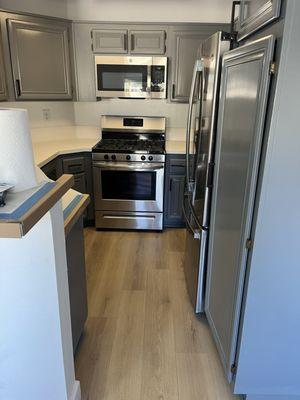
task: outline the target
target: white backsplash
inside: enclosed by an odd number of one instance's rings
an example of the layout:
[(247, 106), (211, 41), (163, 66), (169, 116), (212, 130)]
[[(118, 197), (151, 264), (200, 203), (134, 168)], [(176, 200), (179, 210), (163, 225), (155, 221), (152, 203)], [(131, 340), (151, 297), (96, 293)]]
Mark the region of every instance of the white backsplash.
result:
[(100, 126), (100, 115), (117, 115), (140, 116), (165, 116), (167, 120), (166, 123), (167, 127), (172, 128), (181, 128), (185, 127), (187, 114), (187, 104), (169, 103), (165, 100), (140, 100), (118, 99), (107, 99), (96, 102), (74, 102), (75, 125), (91, 125)]
[[(61, 126), (67, 126), (74, 125), (75, 118), (74, 113), (74, 109), (73, 102), (69, 101), (51, 101), (46, 102), (42, 101), (29, 102), (31, 101), (21, 102), (4, 102), (0, 105), (5, 108), (20, 108), (27, 109), (29, 114), (30, 126), (32, 128), (50, 127)], [(49, 110), (50, 113), (48, 121), (44, 119), (44, 110)]]
[[(166, 100), (145, 100), (111, 99), (106, 99), (98, 102), (74, 102), (62, 101), (44, 102), (40, 101), (32, 102), (6, 102), (1, 104), (5, 108), (23, 108), (28, 110), (29, 114), (31, 133), (34, 141), (64, 140), (69, 138), (70, 134), (74, 135), (74, 126), (76, 126), (76, 136), (80, 138), (94, 137), (99, 134), (100, 126), (100, 119), (101, 115), (155, 116), (165, 116), (167, 128), (167, 140), (184, 140), (184, 134), (187, 112), (187, 104), (168, 103)], [(45, 119), (45, 111), (48, 115), (50, 119)], [(64, 129), (53, 129), (57, 127), (64, 127)]]

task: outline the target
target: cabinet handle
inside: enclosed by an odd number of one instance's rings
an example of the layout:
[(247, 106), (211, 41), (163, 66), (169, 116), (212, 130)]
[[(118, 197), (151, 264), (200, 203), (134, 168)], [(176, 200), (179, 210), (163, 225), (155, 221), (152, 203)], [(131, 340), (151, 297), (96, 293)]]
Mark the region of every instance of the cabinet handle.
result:
[(128, 35), (126, 34), (124, 34), (124, 49), (127, 53), (128, 49)]
[(131, 36), (131, 51), (133, 51), (135, 47), (134, 39), (134, 35), (132, 33)]
[(17, 96), (21, 96), (21, 91), (20, 80), (18, 79), (16, 79), (16, 88)]
[(173, 180), (171, 177), (169, 184), (169, 190), (171, 193), (172, 189), (172, 186)]
[(174, 83), (172, 86), (172, 99), (175, 99), (175, 95), (176, 87)]

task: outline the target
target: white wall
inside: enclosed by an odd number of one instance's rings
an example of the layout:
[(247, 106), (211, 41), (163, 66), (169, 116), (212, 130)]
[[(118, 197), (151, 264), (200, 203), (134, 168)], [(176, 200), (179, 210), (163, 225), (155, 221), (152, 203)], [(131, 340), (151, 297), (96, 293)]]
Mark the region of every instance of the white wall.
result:
[(69, 18), (77, 20), (119, 21), (163, 22), (230, 22), (230, 17), (232, 0), (137, 0), (67, 0), (67, 12)]
[(16, 11), (20, 11), (46, 15), (67, 18), (67, 0), (0, 0), (0, 8)]
[[(31, 102), (27, 101), (25, 102), (16, 102), (4, 102), (0, 105), (5, 108), (22, 108), (28, 110), (29, 115), (30, 127), (33, 128), (47, 127), (62, 126), (67, 126), (74, 125), (74, 109), (73, 102), (67, 101), (52, 101), (47, 102), (43, 101)], [(50, 119), (46, 121), (43, 117), (43, 110), (50, 110)]]

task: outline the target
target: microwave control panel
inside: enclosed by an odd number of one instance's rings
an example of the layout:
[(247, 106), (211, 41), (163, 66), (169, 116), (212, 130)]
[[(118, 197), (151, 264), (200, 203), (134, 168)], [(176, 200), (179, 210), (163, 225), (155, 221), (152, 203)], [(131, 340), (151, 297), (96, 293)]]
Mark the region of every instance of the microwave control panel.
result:
[(159, 65), (155, 65), (151, 66), (151, 91), (154, 92), (164, 92), (165, 90), (166, 85), (165, 78), (165, 66)]

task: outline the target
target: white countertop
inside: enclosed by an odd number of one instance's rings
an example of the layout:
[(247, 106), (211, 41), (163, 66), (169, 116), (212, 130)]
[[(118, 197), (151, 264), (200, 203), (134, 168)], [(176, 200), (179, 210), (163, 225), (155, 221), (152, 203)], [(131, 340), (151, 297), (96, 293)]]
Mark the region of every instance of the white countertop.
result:
[[(36, 128), (32, 129), (33, 150), (36, 164), (41, 167), (60, 155), (81, 152), (87, 152), (91, 151), (93, 146), (100, 140), (99, 128), (95, 127), (86, 127), (82, 126), (78, 127), (69, 127)], [(166, 152), (170, 154), (185, 154), (185, 140), (169, 140), (172, 136), (172, 130), (168, 130), (167, 133), (166, 148)], [(176, 129), (176, 139), (183, 136), (178, 135), (178, 129)], [(183, 132), (182, 128), (179, 132)]]

